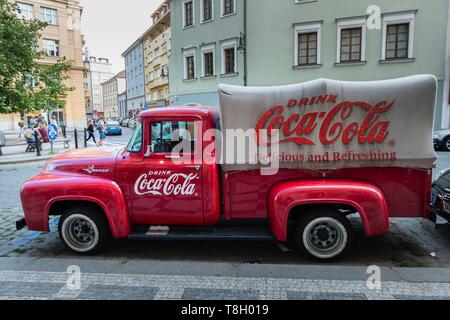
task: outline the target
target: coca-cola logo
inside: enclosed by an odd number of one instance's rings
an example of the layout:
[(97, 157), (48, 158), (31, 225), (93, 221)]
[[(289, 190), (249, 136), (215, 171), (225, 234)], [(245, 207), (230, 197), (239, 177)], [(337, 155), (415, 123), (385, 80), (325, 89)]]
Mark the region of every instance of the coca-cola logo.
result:
[[(312, 111), (304, 113), (293, 113), (289, 112), (290, 116), (286, 116), (286, 110), (296, 107), (313, 105), (324, 99), (310, 99), (314, 101), (306, 105), (303, 98), (298, 104), (295, 100), (290, 100), (286, 106), (280, 105), (274, 106), (265, 112), (260, 118), (255, 128), (258, 136), (258, 144), (267, 146), (273, 144), (269, 139), (265, 140), (260, 131), (266, 129), (268, 137), (272, 137), (275, 130), (279, 130), (280, 138), (279, 143), (286, 143), (291, 142), (300, 145), (315, 145), (317, 140), (312, 137), (314, 134), (318, 134), (318, 141), (323, 145), (331, 145), (339, 141), (344, 145), (348, 145), (352, 142), (357, 140), (358, 144), (380, 144), (384, 142), (389, 134), (389, 129), (390, 121), (382, 118), (393, 106), (394, 102), (381, 101), (373, 105), (369, 103), (361, 101), (345, 101), (338, 103), (326, 111)], [(356, 109), (361, 109), (365, 115), (361, 118), (356, 120), (354, 114)]]
[(177, 196), (178, 195), (189, 196), (194, 194), (196, 189), (195, 181), (199, 176), (196, 174), (189, 174), (177, 173), (171, 174), (166, 177), (157, 176), (153, 171), (148, 173), (145, 173), (138, 177), (134, 186), (134, 192), (138, 195), (151, 195), (160, 196), (164, 195), (168, 196), (173, 195)]

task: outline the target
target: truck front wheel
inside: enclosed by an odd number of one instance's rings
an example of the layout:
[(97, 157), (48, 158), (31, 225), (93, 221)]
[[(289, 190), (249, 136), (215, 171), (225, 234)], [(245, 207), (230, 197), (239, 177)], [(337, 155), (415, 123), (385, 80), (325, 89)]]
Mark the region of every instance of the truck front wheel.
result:
[(70, 208), (63, 214), (59, 222), (58, 229), (60, 237), (65, 245), (70, 249), (80, 254), (91, 254), (96, 253), (104, 249), (111, 239), (110, 229), (106, 219), (95, 210), (89, 207), (82, 207), (84, 206)]
[(294, 234), (294, 242), (299, 251), (314, 259), (323, 261), (332, 260), (344, 254), (352, 244), (353, 240), (353, 231), (350, 223), (346, 217), (336, 210), (325, 207), (307, 211), (303, 215), (301, 212)]

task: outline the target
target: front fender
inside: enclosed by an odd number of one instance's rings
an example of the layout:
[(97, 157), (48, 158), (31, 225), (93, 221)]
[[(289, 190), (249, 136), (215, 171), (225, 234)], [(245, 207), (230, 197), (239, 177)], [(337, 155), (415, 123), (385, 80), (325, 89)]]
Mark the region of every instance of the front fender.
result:
[(131, 228), (131, 224), (125, 199), (121, 189), (114, 181), (98, 177), (78, 175), (63, 173), (44, 172), (29, 180), (22, 186), (21, 193), (21, 198), (27, 226), (30, 230), (45, 231), (49, 232), (49, 214), (51, 206), (56, 203), (62, 201), (88, 201), (99, 205), (103, 210), (107, 218), (114, 238), (123, 238), (129, 235)]
[(303, 205), (320, 204), (341, 204), (353, 206), (359, 212), (366, 236), (373, 236), (386, 233), (389, 229), (389, 216), (387, 204), (384, 196), (381, 190), (377, 187), (371, 184), (364, 182), (349, 180), (326, 179), (328, 180), (301, 180), (282, 182), (274, 186), (269, 190), (268, 199), (268, 206), (269, 214), (272, 230), (277, 240), (282, 241), (287, 241), (287, 228), (289, 215), (294, 207)]

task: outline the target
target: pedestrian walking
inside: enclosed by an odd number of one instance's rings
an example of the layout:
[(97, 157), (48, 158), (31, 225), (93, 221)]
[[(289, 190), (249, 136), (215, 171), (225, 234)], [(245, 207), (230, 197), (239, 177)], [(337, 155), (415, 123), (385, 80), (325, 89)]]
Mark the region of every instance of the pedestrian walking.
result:
[(101, 146), (103, 146), (103, 143), (106, 137), (105, 128), (105, 123), (102, 116), (97, 123), (97, 129), (99, 132), (99, 141), (98, 145)]
[(89, 124), (87, 129), (88, 137), (86, 141), (90, 141), (91, 137), (96, 145), (97, 144), (94, 133), (95, 132), (94, 123), (92, 120), (88, 122), (90, 123)]
[(25, 122), (23, 116), (20, 121), (19, 119), (18, 125), (19, 127), (19, 138), (21, 138), (24, 133), (25, 129)]

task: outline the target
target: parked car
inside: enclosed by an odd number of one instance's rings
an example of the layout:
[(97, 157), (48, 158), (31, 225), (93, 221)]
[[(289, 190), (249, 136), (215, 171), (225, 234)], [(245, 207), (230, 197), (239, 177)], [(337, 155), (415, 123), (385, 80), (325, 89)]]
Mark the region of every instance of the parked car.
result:
[(122, 120), (121, 125), (123, 127), (128, 127), (128, 124), (130, 119), (126, 118)]
[(106, 135), (122, 135), (122, 129), (117, 121), (108, 121), (106, 124)]
[(440, 216), (447, 220), (450, 220), (450, 169), (447, 169), (439, 173), (438, 177), (434, 181), (432, 185), (432, 210), (435, 215)]
[(433, 138), (433, 142), (436, 149), (440, 149), (446, 151), (450, 151), (450, 129), (445, 129), (447, 130), (441, 130), (434, 133)]

